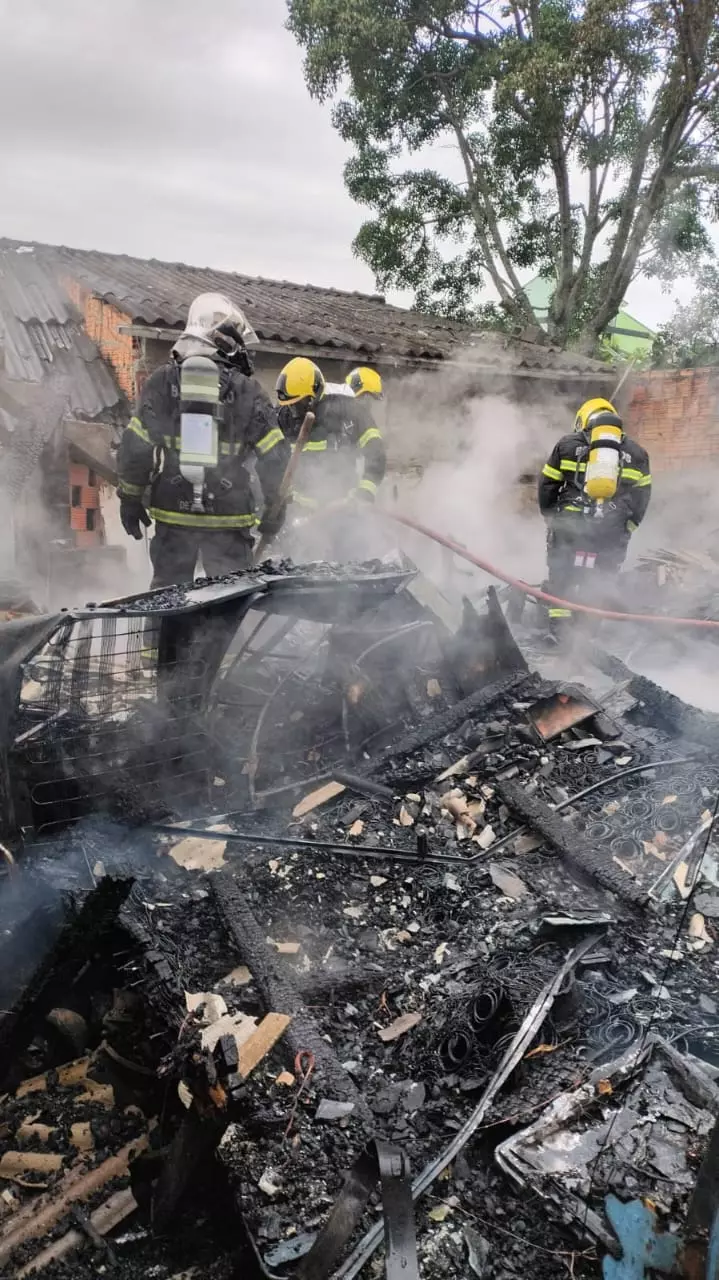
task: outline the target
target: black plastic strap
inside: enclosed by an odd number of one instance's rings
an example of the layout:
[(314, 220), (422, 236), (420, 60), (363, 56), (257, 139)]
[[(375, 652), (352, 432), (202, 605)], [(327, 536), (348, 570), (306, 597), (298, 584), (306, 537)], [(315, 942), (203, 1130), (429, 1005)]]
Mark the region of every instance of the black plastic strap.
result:
[(367, 1202), (378, 1181), (381, 1187), (385, 1234), (387, 1280), (419, 1280), (414, 1217), (409, 1163), (400, 1149), (380, 1140), (372, 1140), (349, 1171), (343, 1188), (335, 1203), (328, 1220), (298, 1269), (297, 1280), (326, 1280), (361, 1221)]
[(409, 1162), (403, 1152), (383, 1141), (376, 1140), (374, 1144), (378, 1155), (385, 1229), (386, 1265), (386, 1280), (412, 1280), (419, 1277), (412, 1189)]
[(608, 410), (600, 410), (591, 415), (588, 420), (585, 429), (589, 433), (599, 426), (612, 426), (623, 431), (623, 424), (621, 418), (616, 414)]
[(604, 449), (612, 449), (619, 453), (623, 452), (624, 448), (624, 443), (615, 439), (610, 438), (606, 439), (603, 438), (599, 441), (590, 443), (589, 450), (590, 453), (599, 448)]
[(224, 405), (218, 401), (182, 399), (181, 401), (180, 410), (182, 414), (199, 414), (205, 416), (211, 416), (218, 421), (224, 420)]

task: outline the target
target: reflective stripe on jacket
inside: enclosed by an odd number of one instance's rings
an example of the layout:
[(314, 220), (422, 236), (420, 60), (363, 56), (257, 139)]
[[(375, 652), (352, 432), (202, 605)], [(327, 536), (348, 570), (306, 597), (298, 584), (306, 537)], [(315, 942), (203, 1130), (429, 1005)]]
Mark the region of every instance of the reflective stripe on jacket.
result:
[[(294, 480), (294, 501), (302, 506), (316, 508), (345, 497), (354, 489), (361, 489), (375, 496), (384, 477), (386, 469), (386, 452), (382, 435), (371, 416), (371, 409), (366, 396), (359, 399), (329, 395), (318, 402), (314, 410), (316, 420), (309, 439), (304, 445)], [(280, 411), (280, 422), (287, 437), (296, 439), (300, 427), (286, 408)], [(361, 462), (361, 475), (358, 475), (358, 462)]]
[(205, 475), (204, 512), (194, 512), (192, 487), (180, 473), (180, 367), (174, 360), (156, 370), (143, 385), (136, 412), (124, 432), (118, 456), (119, 493), (140, 498), (150, 486), (150, 514), (161, 523), (196, 528), (252, 528), (257, 522), (248, 465), (253, 457), (266, 505), (272, 503), (289, 459), (289, 446), (280, 428), (275, 409), (257, 381), (228, 366), (221, 366), (220, 387), (224, 415), (219, 425), (219, 464)]
[(623, 437), (620, 456), (621, 470), (615, 498), (600, 503), (587, 497), (583, 488), (590, 445), (584, 433), (579, 432), (565, 435), (558, 441), (544, 467), (539, 481), (538, 496), (540, 511), (545, 517), (554, 514), (566, 520), (582, 520), (583, 533), (590, 534), (589, 518), (598, 536), (601, 528), (609, 535), (630, 533), (637, 528), (646, 513), (651, 495), (651, 475), (648, 452), (628, 436)]

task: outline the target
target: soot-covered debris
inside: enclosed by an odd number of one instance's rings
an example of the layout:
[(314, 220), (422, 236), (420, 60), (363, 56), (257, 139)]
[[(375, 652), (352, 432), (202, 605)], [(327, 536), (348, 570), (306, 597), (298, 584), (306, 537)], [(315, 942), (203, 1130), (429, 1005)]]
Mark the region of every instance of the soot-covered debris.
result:
[[(106, 815), (39, 836), (0, 902), (5, 972), (0, 1034), (13, 1035), (13, 1063), (0, 1109), (0, 1244), (15, 1275), (44, 1248), (63, 1240), (63, 1258), (47, 1261), (43, 1274), (145, 1276), (326, 1275), (382, 1274), (373, 1225), (400, 1212), (380, 1179), (367, 1184), (329, 1272), (311, 1250), (374, 1149), (391, 1151), (399, 1187), (405, 1160), (423, 1184), (414, 1211), (419, 1274), (426, 1278), (600, 1277), (603, 1253), (620, 1249), (603, 1204), (607, 1194), (653, 1199), (660, 1228), (680, 1236), (713, 1121), (719, 1026), (715, 979), (719, 877), (714, 819), (719, 778), (709, 721), (696, 738), (679, 733), (676, 710), (644, 685), (588, 667), (586, 690), (530, 672), (491, 608), (485, 621), (468, 608), (455, 636), (403, 587), (365, 607), (351, 627), (310, 618), (244, 618), (200, 712), (211, 730), (212, 754), (203, 805), (158, 812), (131, 829)], [(556, 1148), (527, 1147), (527, 1136), (544, 1133), (558, 1114), (568, 1143), (578, 1131), (588, 1160), (564, 1171), (576, 1185), (546, 1184), (542, 1163)], [(127, 1150), (126, 1166), (83, 1196), (81, 1218), (60, 1199), (74, 1180)], [(12, 1233), (48, 1195), (56, 1205), (42, 1240), (16, 1240)], [(109, 892), (114, 907), (101, 931), (80, 928)], [(524, 1040), (526, 1018), (561, 972), (564, 976)], [(692, 1096), (677, 1093), (676, 1071), (699, 1081)], [(336, 582), (340, 571), (312, 566), (306, 577)], [(259, 575), (296, 574), (272, 564)], [(166, 610), (187, 602), (171, 591)]]

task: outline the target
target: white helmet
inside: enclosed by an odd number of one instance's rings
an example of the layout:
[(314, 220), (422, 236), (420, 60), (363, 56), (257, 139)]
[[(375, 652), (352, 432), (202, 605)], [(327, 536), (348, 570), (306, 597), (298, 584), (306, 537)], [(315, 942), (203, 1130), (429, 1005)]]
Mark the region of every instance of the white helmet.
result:
[(235, 326), (241, 334), (246, 345), (257, 345), (259, 340), (243, 311), (225, 295), (212, 292), (198, 295), (189, 308), (187, 323), (183, 335), (211, 341), (211, 335), (222, 324), (229, 323)]
[(330, 397), (343, 397), (355, 398), (355, 394), (352, 388), (346, 382), (340, 383), (336, 383), (326, 382), (323, 396)]

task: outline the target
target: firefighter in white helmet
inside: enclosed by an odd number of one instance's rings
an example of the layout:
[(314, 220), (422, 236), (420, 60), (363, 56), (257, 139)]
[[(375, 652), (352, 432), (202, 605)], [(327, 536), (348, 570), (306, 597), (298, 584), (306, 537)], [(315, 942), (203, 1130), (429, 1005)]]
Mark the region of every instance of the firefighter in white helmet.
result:
[(248, 345), (258, 341), (243, 312), (225, 295), (210, 293), (198, 296), (190, 306), (186, 328), (173, 347), (170, 361), (154, 371), (143, 385), (135, 414), (123, 434), (119, 455), (119, 490), (123, 528), (129, 536), (138, 539), (154, 519), (155, 533), (150, 546), (154, 587), (192, 580), (199, 557), (207, 576), (219, 576), (251, 565), (254, 529), (276, 534), (283, 515), (261, 524), (256, 515), (247, 462), (254, 458), (267, 513), (272, 507), (290, 455), (273, 406), (254, 375)]

